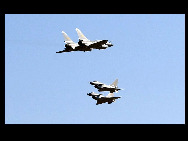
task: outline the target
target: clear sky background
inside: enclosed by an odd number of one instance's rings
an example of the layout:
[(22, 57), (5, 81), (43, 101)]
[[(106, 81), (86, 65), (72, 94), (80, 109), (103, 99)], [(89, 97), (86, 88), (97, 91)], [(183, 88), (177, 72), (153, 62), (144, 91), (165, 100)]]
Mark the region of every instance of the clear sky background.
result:
[[(185, 124), (185, 14), (173, 14), (169, 15), (159, 14), (136, 15), (132, 14), (128, 15), (124, 14), (63, 14), (41, 14), (13, 14), (5, 15), (5, 123), (8, 124)], [(89, 40), (99, 40), (106, 39), (113, 42), (114, 46), (105, 50), (94, 50), (90, 52), (74, 52), (57, 54), (56, 52), (64, 49), (64, 40), (61, 31), (65, 31), (73, 41), (78, 42), (78, 37), (75, 28), (79, 28)], [(118, 87), (125, 88), (114, 95), (123, 97), (110, 104), (105, 103), (100, 105), (96, 105), (96, 101), (86, 94), (90, 92), (99, 92), (88, 82), (96, 80), (110, 85), (117, 77), (119, 80)], [(109, 92), (103, 92), (105, 96)]]

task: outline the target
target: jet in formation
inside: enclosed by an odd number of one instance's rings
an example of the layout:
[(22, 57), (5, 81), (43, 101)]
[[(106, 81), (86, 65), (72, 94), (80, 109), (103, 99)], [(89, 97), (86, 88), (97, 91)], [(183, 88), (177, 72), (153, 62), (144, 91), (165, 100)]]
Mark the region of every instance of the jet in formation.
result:
[(94, 49), (105, 49), (109, 47), (113, 46), (113, 44), (109, 42), (107, 41), (109, 40), (98, 40), (92, 41), (86, 38), (82, 32), (77, 28), (76, 27), (76, 31), (77, 33), (79, 38), (79, 42), (77, 43), (73, 42), (67, 34), (63, 31), (62, 30), (63, 37), (64, 35), (65, 49), (62, 51), (55, 52), (58, 53), (68, 52), (75, 51), (90, 51)]
[(98, 81), (96, 81), (90, 82), (91, 85), (95, 85), (93, 86), (98, 89), (99, 92), (106, 91), (110, 91), (110, 93), (116, 92), (116, 94), (119, 90), (123, 90), (119, 88), (118, 89), (117, 83), (118, 85), (118, 79), (116, 79), (111, 85), (107, 85)]
[(110, 93), (106, 96), (101, 95), (103, 94), (99, 94), (92, 92), (91, 93), (87, 93), (87, 95), (92, 96), (93, 99), (97, 100), (97, 101), (96, 105), (108, 102), (108, 104), (112, 104), (110, 103), (115, 102), (116, 98), (117, 99), (122, 97), (114, 97), (114, 93)]
[(90, 82), (91, 85), (95, 85), (93, 86), (98, 89), (99, 92), (104, 91), (109, 91), (110, 93), (106, 96), (105, 96), (102, 94), (98, 94), (93, 92), (89, 93), (87, 93), (87, 95), (92, 96), (93, 99), (97, 100), (97, 101), (96, 105), (108, 102), (108, 104), (112, 104), (110, 103), (115, 102), (116, 98), (117, 99), (122, 97), (114, 97), (114, 92), (116, 92), (117, 94), (118, 90), (122, 90), (121, 89), (117, 87), (118, 79), (116, 79), (111, 85), (107, 85), (98, 81), (96, 81)]

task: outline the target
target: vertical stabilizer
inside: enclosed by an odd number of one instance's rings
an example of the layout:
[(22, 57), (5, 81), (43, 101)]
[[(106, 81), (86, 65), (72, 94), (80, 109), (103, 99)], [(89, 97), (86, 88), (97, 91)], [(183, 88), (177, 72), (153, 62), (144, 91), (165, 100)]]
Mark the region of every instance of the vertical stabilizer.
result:
[(116, 79), (111, 85), (112, 87), (112, 85), (116, 87), (118, 83), (118, 79)]
[(73, 42), (67, 34), (63, 31), (62, 30), (63, 37), (64, 35), (64, 40), (66, 41)]
[(110, 93), (105, 97), (114, 97), (114, 93)]
[(76, 31), (78, 35), (80, 41), (81, 40), (85, 40), (86, 41), (87, 40), (88, 42), (88, 40), (81, 31), (77, 28), (76, 27)]

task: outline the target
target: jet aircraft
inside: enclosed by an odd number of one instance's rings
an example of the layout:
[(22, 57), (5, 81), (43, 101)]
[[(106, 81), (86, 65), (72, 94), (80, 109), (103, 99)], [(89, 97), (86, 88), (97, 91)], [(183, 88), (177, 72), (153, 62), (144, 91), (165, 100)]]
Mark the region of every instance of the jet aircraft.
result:
[(77, 43), (73, 42), (67, 34), (63, 31), (62, 32), (62, 33), (64, 37), (65, 41), (64, 40), (65, 44), (65, 49), (62, 51), (55, 52), (58, 53), (68, 52), (75, 51), (85, 51), (83, 52), (87, 51), (91, 51), (92, 49), (88, 47), (84, 46), (81, 46)]
[(116, 79), (111, 85), (107, 85), (98, 81), (96, 81), (90, 82), (91, 85), (95, 85), (93, 86), (98, 89), (99, 92), (106, 91), (110, 91), (111, 93), (116, 92), (117, 94), (118, 90), (123, 90), (119, 88), (118, 89), (117, 83), (118, 85), (118, 79)]
[(84, 46), (95, 49), (100, 49), (98, 50), (103, 49), (105, 49), (109, 47), (113, 46), (113, 44), (109, 42), (107, 41), (109, 40), (99, 40), (91, 41), (85, 37), (83, 33), (77, 28), (76, 27), (76, 31), (78, 35), (79, 39), (79, 40), (78, 44), (82, 46)]
[(115, 102), (116, 98), (117, 99), (122, 97), (114, 97), (114, 94), (112, 93), (110, 93), (106, 96), (101, 95), (103, 94), (99, 94), (92, 92), (91, 93), (87, 93), (87, 95), (92, 96), (93, 99), (97, 100), (97, 101), (96, 105), (108, 102), (108, 104), (112, 104), (110, 103)]
[(58, 53), (68, 52), (75, 51), (90, 51), (94, 49), (107, 49), (105, 48), (113, 46), (112, 43), (108, 42), (108, 40), (100, 40), (92, 41), (88, 40), (78, 28), (76, 28), (76, 30), (78, 34), (79, 38), (79, 42), (77, 43), (73, 42), (67, 34), (63, 31), (62, 32), (63, 35), (65, 40), (64, 43), (65, 41), (65, 49), (62, 51), (55, 52)]

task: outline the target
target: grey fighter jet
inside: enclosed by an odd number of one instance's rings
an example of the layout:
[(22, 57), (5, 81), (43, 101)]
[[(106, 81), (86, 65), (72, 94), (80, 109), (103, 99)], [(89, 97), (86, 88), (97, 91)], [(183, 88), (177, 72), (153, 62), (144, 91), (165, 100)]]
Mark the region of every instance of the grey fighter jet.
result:
[(87, 95), (92, 96), (93, 99), (97, 100), (97, 101), (96, 105), (108, 102), (108, 104), (112, 104), (110, 103), (115, 102), (116, 98), (117, 99), (122, 97), (114, 97), (114, 94), (112, 93), (110, 93), (106, 96), (101, 95), (103, 94), (99, 94), (92, 92), (91, 93), (87, 93)]
[(85, 37), (83, 33), (77, 28), (76, 27), (76, 31), (78, 35), (79, 39), (79, 40), (78, 44), (82, 46), (84, 46), (95, 49), (100, 49), (98, 50), (103, 49), (105, 49), (109, 47), (113, 46), (113, 44), (109, 42), (107, 41), (109, 40), (99, 40), (91, 41)]
[(99, 92), (106, 91), (110, 91), (111, 93), (116, 92), (118, 92), (118, 90), (123, 90), (119, 88), (118, 89), (117, 83), (118, 85), (118, 79), (116, 79), (111, 85), (107, 85), (103, 83), (96, 81), (90, 82), (91, 85), (95, 85), (93, 86), (98, 89)]
[(87, 51), (91, 51), (93, 49), (86, 46), (81, 46), (77, 43), (73, 42), (69, 37), (63, 30), (62, 33), (64, 37), (65, 41), (64, 40), (65, 44), (65, 49), (62, 51), (55, 52), (58, 53), (68, 52), (75, 51), (85, 51), (83, 52)]

